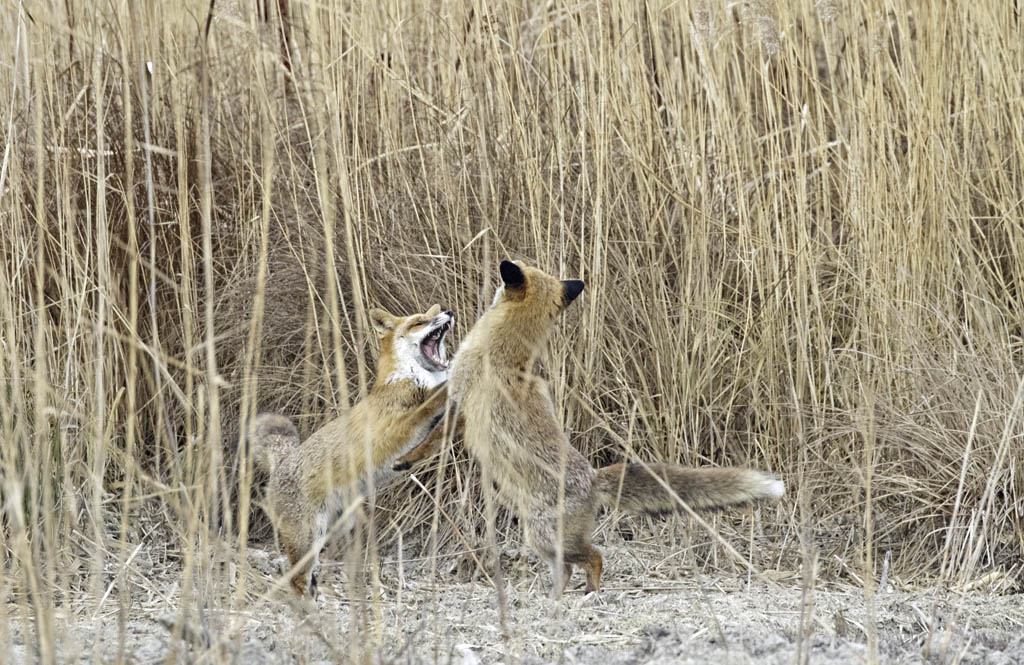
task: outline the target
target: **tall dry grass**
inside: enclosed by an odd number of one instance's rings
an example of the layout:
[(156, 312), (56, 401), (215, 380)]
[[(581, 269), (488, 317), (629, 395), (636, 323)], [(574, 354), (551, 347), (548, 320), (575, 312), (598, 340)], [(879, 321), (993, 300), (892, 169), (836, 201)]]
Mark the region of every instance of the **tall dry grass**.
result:
[[(497, 261), (509, 255), (587, 282), (585, 295), (566, 320), (546, 365), (573, 442), (597, 462), (628, 456), (703, 464), (747, 464), (784, 473), (790, 497), (770, 519), (792, 565), (817, 561), (821, 577), (871, 584), (884, 574), (907, 583), (969, 585), (993, 573), (1005, 589), (1019, 584), (1024, 538), (1024, 339), (1024, 175), (1024, 32), (1014, 3), (795, 2), (404, 3), (204, 2), (153, 3), (20, 0), (0, 7), (0, 73), (5, 140), (0, 175), (0, 344), (3, 528), (0, 532), (0, 644), (22, 620), (35, 626), (40, 660), (51, 661), (62, 617), (102, 600), (129, 614), (135, 548), (159, 542), (180, 575), (182, 608), (243, 605), (254, 591), (223, 567), (234, 561), (245, 571), (247, 532), (266, 538), (266, 523), (250, 503), (251, 471), (236, 465), (237, 424), (259, 409), (294, 416), (304, 436), (355, 399), (373, 377), (365, 311), (374, 304), (407, 313), (440, 302), (457, 311), (464, 332), (489, 300)], [(433, 549), (457, 552), (483, 525), (472, 466), (457, 445), (429, 470), (380, 497), (373, 543), (433, 529)]]

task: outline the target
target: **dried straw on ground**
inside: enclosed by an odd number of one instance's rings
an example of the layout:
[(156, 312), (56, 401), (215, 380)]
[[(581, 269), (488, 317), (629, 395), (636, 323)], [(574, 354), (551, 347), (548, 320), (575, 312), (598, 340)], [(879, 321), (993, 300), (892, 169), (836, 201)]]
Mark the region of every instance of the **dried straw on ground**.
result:
[[(4, 511), (0, 559), (0, 641), (14, 615), (30, 616), (52, 648), (55, 618), (70, 601), (131, 603), (126, 571), (135, 547), (157, 538), (180, 573), (183, 596), (242, 603), (247, 591), (220, 564), (245, 561), (244, 543), (268, 533), (234, 453), (239, 422), (258, 409), (289, 413), (305, 435), (353, 400), (373, 376), (365, 313), (371, 305), (412, 312), (438, 301), (458, 312), (464, 331), (489, 300), (497, 261), (509, 255), (588, 282), (584, 298), (562, 327), (546, 365), (573, 442), (597, 462), (631, 457), (697, 464), (746, 464), (783, 472), (791, 490), (786, 503), (759, 518), (793, 566), (816, 559), (820, 577), (873, 584), (883, 573), (907, 583), (968, 584), (996, 572), (1012, 589), (1021, 575), (1024, 424), (1024, 214), (1024, 58), (1021, 16), (1010, 2), (922, 3), (893, 12), (891, 3), (761, 2), (426, 3), (185, 2), (152, 3), (38, 0), (0, 6), (0, 116), (5, 137), (0, 180), (0, 462)], [(483, 533), (477, 474), (457, 444), (442, 459), (379, 500), (373, 543), (433, 532), (431, 551), (459, 551)], [(516, 539), (515, 527), (503, 517), (500, 537)]]

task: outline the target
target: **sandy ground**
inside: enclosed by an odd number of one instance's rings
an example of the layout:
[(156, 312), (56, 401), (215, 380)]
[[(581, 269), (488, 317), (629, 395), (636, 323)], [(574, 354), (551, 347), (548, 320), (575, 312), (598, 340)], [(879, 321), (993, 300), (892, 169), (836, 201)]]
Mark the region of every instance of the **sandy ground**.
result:
[[(508, 606), (504, 635), (494, 587), (465, 573), (474, 566), (440, 562), (433, 579), (424, 563), (385, 555), (380, 566), (380, 596), (355, 608), (348, 601), (348, 587), (341, 563), (325, 562), (319, 602), (299, 605), (271, 588), (280, 559), (275, 553), (255, 548), (249, 554), (252, 593), (241, 601), (205, 602), (203, 615), (180, 621), (180, 571), (145, 566), (145, 555), (135, 558), (131, 609), (126, 619), (123, 644), (127, 662), (159, 663), (173, 653), (176, 662), (335, 663), (358, 655), (360, 646), (378, 663), (475, 665), (485, 663), (596, 663), (602, 665), (693, 663), (800, 663), (852, 663), (869, 662), (868, 627), (872, 622), (862, 588), (819, 583), (808, 605), (796, 574), (771, 571), (753, 577), (683, 571), (665, 575), (673, 566), (654, 548), (620, 542), (602, 544), (607, 564), (602, 593), (586, 595), (575, 589), (558, 604), (548, 597), (549, 573), (531, 556), (510, 549), (503, 557)], [(879, 593), (875, 605), (879, 661), (885, 663), (976, 663), (990, 665), (1024, 663), (1024, 596), (924, 590)], [(60, 662), (115, 662), (119, 650), (118, 607), (110, 598), (100, 610), (85, 601), (58, 617)], [(11, 622), (12, 642), (5, 651), (12, 663), (35, 662), (35, 628), (29, 616)], [(362, 616), (370, 629), (356, 630), (352, 615)], [(180, 639), (171, 635), (176, 626), (182, 626)]]

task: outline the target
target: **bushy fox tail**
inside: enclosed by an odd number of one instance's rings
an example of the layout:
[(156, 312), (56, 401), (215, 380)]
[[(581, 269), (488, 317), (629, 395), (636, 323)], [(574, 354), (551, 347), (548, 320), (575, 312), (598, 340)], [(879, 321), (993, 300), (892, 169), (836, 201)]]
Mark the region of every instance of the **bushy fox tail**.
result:
[(289, 418), (275, 413), (259, 413), (250, 421), (247, 440), (248, 450), (253, 460), (254, 466), (267, 474), (271, 474), (280, 462), (282, 458), (299, 445), (299, 435), (296, 428)]
[(735, 468), (686, 468), (671, 464), (624, 464), (620, 463), (598, 469), (594, 486), (600, 502), (608, 508), (617, 507), (626, 512), (641, 515), (659, 515), (682, 510), (676, 496), (693, 509), (721, 508), (749, 503), (754, 501), (780, 498), (785, 491), (784, 483), (773, 475), (755, 470)]

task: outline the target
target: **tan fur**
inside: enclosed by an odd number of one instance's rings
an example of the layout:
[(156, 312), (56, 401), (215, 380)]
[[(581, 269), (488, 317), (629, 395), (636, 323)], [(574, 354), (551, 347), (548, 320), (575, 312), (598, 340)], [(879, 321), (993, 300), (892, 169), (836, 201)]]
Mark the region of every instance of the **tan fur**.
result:
[(449, 413), (446, 417), (448, 421), (442, 420), (445, 427), (439, 426), (433, 429), (427, 440), (399, 459), (392, 465), (392, 470), (397, 472), (406, 471), (416, 463), (431, 456), (438, 451), (440, 443), (450, 440), (459, 435), (463, 420), (454, 413)]
[(680, 511), (679, 499), (693, 509), (715, 509), (746, 504), (756, 500), (778, 498), (784, 490), (780, 481), (761, 471), (739, 468), (685, 468), (670, 464), (626, 464), (618, 463), (597, 470), (593, 487), (601, 504), (635, 514), (660, 515)]
[(324, 425), (300, 445), (294, 426), (283, 416), (267, 413), (256, 415), (249, 427), (249, 439), (254, 463), (271, 473), (267, 488), (266, 507), (276, 527), (283, 548), (295, 569), (290, 584), (301, 597), (308, 589), (316, 596), (316, 565), (330, 521), (367, 493), (370, 476), (376, 489), (395, 479), (399, 459), (417, 453), (421, 458), (431, 450), (419, 450), (443, 417), (448, 390), (443, 383), (448, 371), (430, 367), (427, 371), (439, 375), (440, 386), (426, 385), (409, 368), (402, 366), (410, 360), (396, 357), (396, 347), (410, 335), (420, 335), (451, 323), (451, 312), (442, 313), (436, 305), (426, 313), (400, 318), (375, 309), (370, 316), (381, 339), (377, 378), (367, 395), (342, 415)]
[[(588, 591), (599, 590), (602, 567), (601, 553), (591, 545), (591, 536), (599, 506), (617, 506), (629, 512), (655, 514), (678, 510), (678, 502), (640, 465), (613, 465), (597, 471), (569, 442), (556, 416), (547, 382), (535, 371), (538, 359), (558, 317), (582, 289), (582, 282), (563, 282), (536, 269), (503, 261), (501, 271), (504, 284), (491, 307), (468, 333), (454, 359), (448, 388), (464, 420), (466, 446), (497, 485), (501, 495), (518, 514), (530, 545), (552, 566), (555, 596), (562, 594), (574, 564), (586, 570)], [(782, 484), (766, 473), (740, 469), (689, 469), (659, 463), (650, 467), (680, 498), (693, 508), (711, 508), (782, 496)]]

